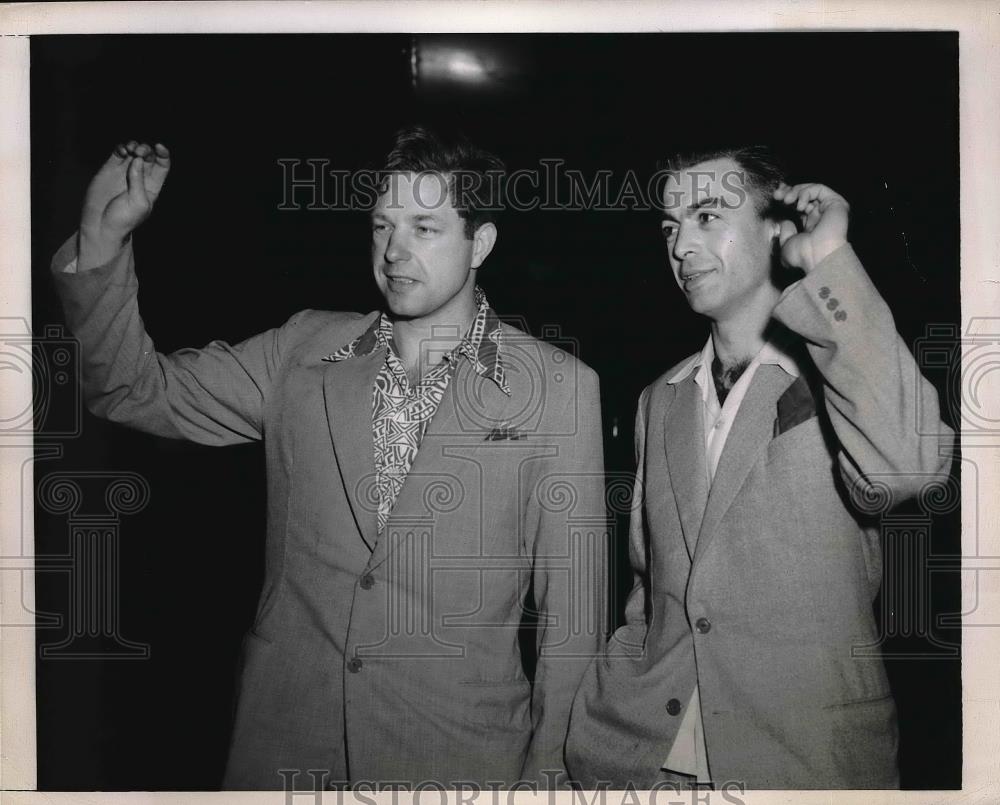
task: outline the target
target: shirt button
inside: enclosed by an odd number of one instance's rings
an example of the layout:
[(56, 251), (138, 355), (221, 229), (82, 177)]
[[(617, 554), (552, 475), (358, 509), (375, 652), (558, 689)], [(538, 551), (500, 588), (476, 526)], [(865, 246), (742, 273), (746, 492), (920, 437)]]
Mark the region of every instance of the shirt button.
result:
[(717, 429), (721, 428), (724, 424), (724, 419), (720, 418), (721, 419), (717, 420), (713, 427)]
[(347, 666), (348, 670), (352, 673), (358, 673), (361, 669), (363, 665), (362, 661), (357, 658), (353, 658), (348, 662)]
[(361, 588), (365, 590), (369, 590), (375, 585), (375, 581), (373, 576), (367, 573), (360, 577), (359, 583)]
[(679, 700), (675, 698), (673, 698), (668, 701), (666, 705), (666, 709), (669, 715), (674, 716), (678, 715), (681, 710), (681, 704)]
[(830, 288), (825, 286), (820, 288), (819, 292), (819, 296), (821, 299), (825, 299), (829, 297), (831, 293)]
[(707, 618), (701, 617), (696, 621), (695, 626), (698, 633), (702, 634), (706, 634), (711, 630), (712, 626), (711, 622)]

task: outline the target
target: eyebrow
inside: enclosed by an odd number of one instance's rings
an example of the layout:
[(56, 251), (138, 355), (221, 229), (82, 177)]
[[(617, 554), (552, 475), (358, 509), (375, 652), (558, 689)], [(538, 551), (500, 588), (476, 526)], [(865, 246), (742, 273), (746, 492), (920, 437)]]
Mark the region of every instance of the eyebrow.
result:
[[(417, 223), (430, 222), (441, 223), (443, 219), (432, 214), (426, 213), (414, 215), (408, 217), (408, 221)], [(390, 217), (379, 211), (373, 211), (370, 216), (372, 220), (391, 221)]]
[[(707, 208), (717, 209), (722, 205), (719, 197), (713, 196), (704, 199), (696, 203), (686, 207), (686, 212), (694, 212), (700, 209)], [(678, 219), (670, 213), (665, 211), (663, 218), (676, 223)]]

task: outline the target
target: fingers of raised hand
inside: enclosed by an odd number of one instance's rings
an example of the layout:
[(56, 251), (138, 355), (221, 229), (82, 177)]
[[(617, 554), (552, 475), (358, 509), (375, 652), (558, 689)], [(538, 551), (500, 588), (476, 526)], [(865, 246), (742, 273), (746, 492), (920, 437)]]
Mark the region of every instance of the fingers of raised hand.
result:
[(805, 183), (792, 186), (781, 184), (774, 192), (775, 199), (789, 206), (793, 206), (800, 212), (805, 212), (808, 205), (820, 198), (824, 186), (814, 183)]
[(137, 156), (147, 161), (152, 161), (163, 156), (169, 157), (169, 153), (165, 147), (158, 143), (155, 147), (151, 146), (147, 143), (141, 143), (133, 139), (125, 143), (119, 143), (113, 150), (113, 154), (121, 159)]
[(153, 161), (147, 165), (146, 175), (147, 179), (147, 190), (153, 199), (158, 195), (170, 169), (170, 152), (161, 142), (154, 145), (153, 156)]
[(130, 202), (135, 205), (141, 208), (145, 208), (150, 203), (146, 193), (144, 174), (146, 170), (146, 164), (141, 156), (133, 155), (129, 164), (127, 176), (127, 190)]
[(826, 205), (832, 202), (847, 204), (845, 199), (829, 187), (820, 183), (803, 183), (792, 186), (782, 183), (776, 189), (773, 195), (776, 200), (790, 206), (794, 206), (799, 212), (809, 214), (811, 206)]
[(781, 182), (775, 189), (772, 194), (774, 199), (779, 202), (784, 203), (791, 193), (793, 189), (791, 185)]
[[(105, 165), (104, 170), (111, 169), (127, 173), (128, 182), (134, 199), (138, 200), (140, 196), (145, 199), (147, 193), (154, 199), (162, 187), (170, 168), (170, 153), (168, 148), (160, 142), (151, 146), (147, 143), (141, 143), (135, 140), (131, 140), (126, 143), (120, 143), (113, 149), (112, 154)], [(138, 185), (132, 187), (132, 181), (138, 181)]]
[(794, 223), (786, 219), (780, 222), (779, 237), (779, 244), (782, 246), (792, 237), (798, 234), (798, 230)]
[(106, 164), (112, 166), (117, 167), (128, 166), (133, 158), (140, 155), (138, 151), (140, 144), (133, 139), (126, 143), (120, 143), (115, 146), (112, 152), (111, 156)]
[(154, 161), (160, 166), (169, 164), (170, 158), (170, 153), (168, 148), (161, 143), (156, 143), (153, 148), (154, 156)]
[(812, 231), (818, 223), (822, 216), (823, 212), (823, 205), (818, 201), (815, 200), (808, 203), (803, 210), (803, 223), (806, 231)]
[(135, 178), (141, 181), (143, 173), (143, 168), (144, 164), (142, 158), (134, 155), (132, 155), (129, 160), (128, 169), (128, 178), (130, 185)]

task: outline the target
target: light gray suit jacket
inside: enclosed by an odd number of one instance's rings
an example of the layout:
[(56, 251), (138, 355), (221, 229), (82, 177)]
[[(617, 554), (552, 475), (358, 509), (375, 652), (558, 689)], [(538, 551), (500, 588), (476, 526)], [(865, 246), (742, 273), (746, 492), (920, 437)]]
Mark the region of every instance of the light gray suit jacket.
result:
[(898, 502), (943, 479), (950, 462), (938, 447), (952, 444), (952, 432), (939, 421), (937, 393), (918, 371), (886, 307), (849, 246), (844, 246), (786, 291), (773, 316), (796, 336), (803, 375), (796, 381), (776, 365), (759, 367), (730, 430), (711, 489), (706, 478), (701, 396), (693, 374), (673, 385), (665, 382), (671, 370), (641, 394), (636, 425), (638, 476), (630, 552), (636, 580), (627, 604), (626, 621), (588, 671), (574, 705), (567, 748), (569, 773), (588, 788), (606, 781), (617, 787), (652, 785), (669, 752), (697, 681), (711, 776), (718, 786), (734, 781), (752, 788), (876, 788), (897, 786), (895, 708), (881, 660), (854, 656), (851, 649), (877, 643), (872, 605), (883, 575), (878, 522), (868, 504), (890, 494)]
[[(85, 397), (95, 414), (155, 434), (214, 445), (265, 440), (268, 512), (265, 581), (254, 623), (245, 638), (238, 700), (225, 788), (282, 789), (279, 769), (300, 770), (295, 787), (313, 787), (306, 770), (323, 770), (319, 782), (432, 781), (450, 788), (457, 782), (512, 784), (522, 778), (551, 783), (563, 768), (563, 747), (573, 693), (603, 634), (603, 555), (606, 531), (598, 380), (593, 372), (566, 352), (504, 325), (502, 358), (507, 369), (510, 397), (462, 361), (428, 430), (384, 532), (377, 534), (372, 432), (372, 387), (385, 351), (332, 364), (322, 359), (364, 332), (376, 315), (303, 311), (279, 327), (232, 346), (216, 341), (201, 349), (158, 355), (139, 317), (131, 244), (109, 264), (80, 274), (60, 273), (74, 255), (74, 238), (55, 256), (53, 270), (70, 329), (81, 342)], [(525, 675), (518, 635), (530, 592), (537, 609), (539, 659), (533, 682)]]

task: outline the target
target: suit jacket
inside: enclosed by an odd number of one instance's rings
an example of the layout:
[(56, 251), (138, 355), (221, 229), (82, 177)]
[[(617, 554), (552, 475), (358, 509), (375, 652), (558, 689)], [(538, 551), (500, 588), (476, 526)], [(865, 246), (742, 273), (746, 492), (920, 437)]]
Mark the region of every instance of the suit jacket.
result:
[[(384, 350), (335, 363), (322, 359), (364, 332), (377, 315), (303, 311), (281, 326), (233, 346), (219, 342), (169, 355), (158, 354), (139, 317), (131, 244), (108, 264), (80, 274), (59, 273), (73, 256), (74, 238), (55, 256), (54, 273), (70, 329), (81, 342), (85, 399), (95, 414), (151, 433), (218, 446), (263, 438), (266, 455), (268, 512), (265, 579), (256, 616), (243, 645), (239, 696), (224, 787), (242, 789), (281, 789), (285, 783), (278, 769), (301, 770), (294, 786), (366, 781), (504, 782), (528, 778), (551, 786), (563, 767), (563, 747), (572, 697), (582, 673), (602, 643), (602, 558), (606, 533), (598, 378), (568, 353), (504, 325), (502, 354), (511, 392), (509, 397), (462, 360), (430, 425), (383, 533), (377, 534), (371, 418), (373, 381), (385, 357)], [(517, 634), (532, 600), (537, 612), (537, 667), (532, 681), (526, 674)]]
[(918, 371), (886, 307), (849, 246), (843, 246), (785, 292), (773, 316), (795, 336), (802, 372), (798, 381), (775, 365), (760, 365), (735, 418), (710, 489), (707, 482), (701, 395), (693, 374), (671, 385), (672, 369), (641, 394), (636, 425), (638, 476), (629, 552), (636, 579), (626, 607), (626, 621), (584, 677), (574, 705), (567, 748), (569, 773), (588, 788), (606, 780), (615, 787), (652, 785), (669, 752), (697, 681), (710, 771), (716, 785), (738, 781), (751, 788), (877, 788), (898, 786), (896, 712), (881, 660), (856, 656), (852, 649), (878, 643), (872, 607), (882, 575), (879, 527), (875, 512), (942, 479), (950, 462), (938, 445), (951, 443), (951, 431), (939, 421), (937, 393)]

